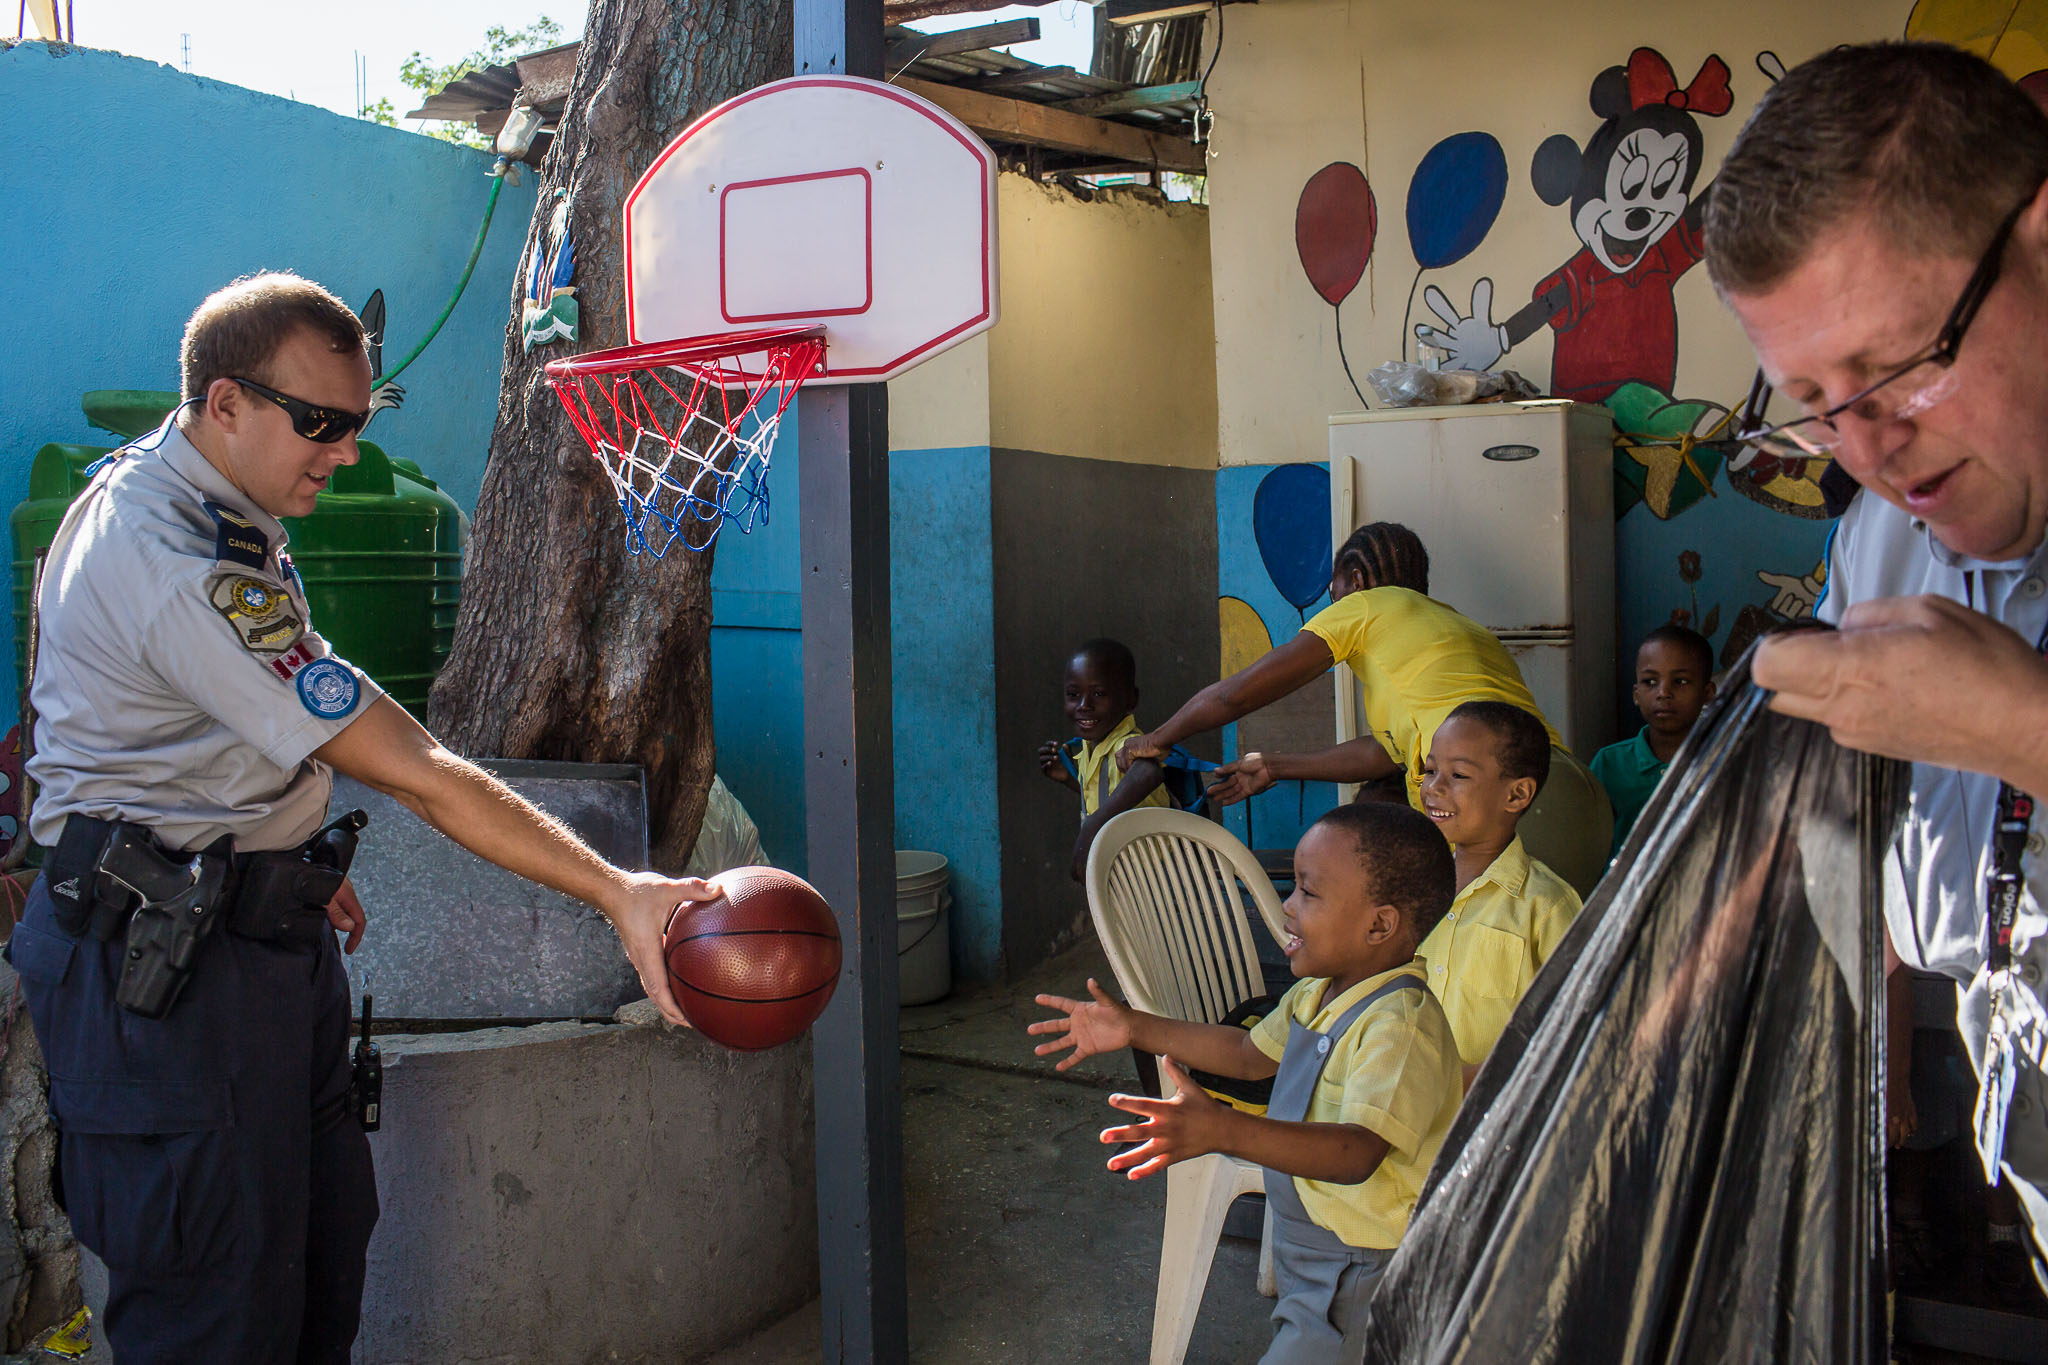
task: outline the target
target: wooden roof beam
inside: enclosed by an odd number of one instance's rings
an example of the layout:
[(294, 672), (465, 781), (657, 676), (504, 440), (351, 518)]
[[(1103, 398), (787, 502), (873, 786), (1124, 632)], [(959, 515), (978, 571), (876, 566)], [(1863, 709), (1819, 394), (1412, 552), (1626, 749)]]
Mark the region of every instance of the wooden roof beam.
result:
[(1038, 39), (1041, 35), (1040, 22), (1035, 16), (935, 34), (909, 33), (889, 45), (885, 55), (885, 66), (891, 69), (903, 67), (918, 59), (954, 56)]
[(993, 73), (957, 83), (963, 88), (979, 91), (989, 91), (1073, 77), (1077, 74), (1073, 67), (1063, 65), (1047, 67), (1030, 67)]
[(891, 24), (904, 24), (931, 17), (964, 13), (981, 13), (1005, 8), (1012, 3), (1041, 8), (1054, 0), (885, 0), (884, 13), (885, 22)]
[(955, 86), (906, 78), (896, 84), (947, 110), (978, 133), (993, 140), (1039, 146), (1116, 161), (1194, 174), (1207, 173), (1203, 150), (1186, 139)]
[(1203, 86), (1200, 80), (1181, 82), (1136, 88), (1062, 101), (1053, 107), (1069, 112), (1098, 117), (1184, 102), (1194, 98)]

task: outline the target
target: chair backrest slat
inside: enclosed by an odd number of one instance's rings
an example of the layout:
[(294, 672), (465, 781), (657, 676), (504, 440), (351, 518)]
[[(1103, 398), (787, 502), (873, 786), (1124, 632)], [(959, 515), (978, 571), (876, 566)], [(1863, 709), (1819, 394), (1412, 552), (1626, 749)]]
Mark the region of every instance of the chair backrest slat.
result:
[(1180, 1019), (1213, 1023), (1240, 1002), (1262, 992), (1263, 984), (1246, 905), (1247, 894), (1277, 937), (1280, 923), (1279, 900), (1256, 860), (1227, 830), (1192, 813), (1143, 807), (1116, 817), (1099, 831), (1087, 867), (1087, 887), (1091, 914), (1122, 992), (1134, 1007)]

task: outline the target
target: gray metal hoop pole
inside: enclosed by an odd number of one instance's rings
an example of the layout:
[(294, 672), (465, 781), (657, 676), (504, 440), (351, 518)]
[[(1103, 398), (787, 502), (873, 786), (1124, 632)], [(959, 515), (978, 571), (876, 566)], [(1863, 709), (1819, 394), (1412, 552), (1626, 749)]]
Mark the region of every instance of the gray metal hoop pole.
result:
[[(846, 962), (834, 1000), (813, 1031), (823, 1346), (825, 1365), (894, 1365), (909, 1360), (898, 1012), (891, 703), (887, 390), (882, 383), (806, 388), (798, 400), (807, 827), (810, 878), (839, 915)], [(795, 0), (795, 73), (883, 76), (882, 0)]]

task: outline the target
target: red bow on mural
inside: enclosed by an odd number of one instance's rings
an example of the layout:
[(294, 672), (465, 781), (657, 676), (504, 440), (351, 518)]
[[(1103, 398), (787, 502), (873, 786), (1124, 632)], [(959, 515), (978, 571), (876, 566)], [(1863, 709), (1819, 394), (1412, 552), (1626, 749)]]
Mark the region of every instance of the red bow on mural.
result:
[(1726, 115), (1732, 107), (1729, 67), (1716, 55), (1709, 55), (1689, 86), (1679, 88), (1669, 62), (1655, 49), (1638, 48), (1631, 54), (1626, 70), (1632, 107), (1639, 109), (1654, 105), (1662, 105), (1710, 116)]

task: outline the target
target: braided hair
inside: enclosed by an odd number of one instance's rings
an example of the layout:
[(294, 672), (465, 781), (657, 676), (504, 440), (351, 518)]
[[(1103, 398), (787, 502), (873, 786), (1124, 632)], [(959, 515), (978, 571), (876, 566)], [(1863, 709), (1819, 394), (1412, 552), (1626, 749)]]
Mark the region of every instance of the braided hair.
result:
[(1359, 527), (1342, 545), (1334, 558), (1332, 578), (1337, 579), (1354, 570), (1360, 574), (1365, 588), (1400, 586), (1427, 596), (1429, 564), (1427, 553), (1418, 536), (1405, 525), (1389, 522), (1376, 522)]

